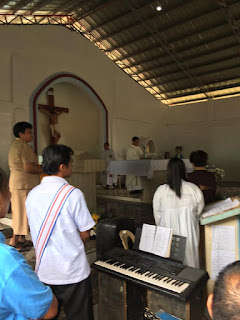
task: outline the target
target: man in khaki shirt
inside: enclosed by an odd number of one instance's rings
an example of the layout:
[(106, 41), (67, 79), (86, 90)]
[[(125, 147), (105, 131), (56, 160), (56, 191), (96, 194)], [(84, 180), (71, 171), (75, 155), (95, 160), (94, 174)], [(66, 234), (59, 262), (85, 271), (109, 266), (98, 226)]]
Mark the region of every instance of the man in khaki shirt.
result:
[(10, 245), (15, 247), (19, 251), (26, 251), (32, 244), (31, 242), (26, 240), (25, 237), (28, 233), (29, 229), (28, 224), (25, 206), (25, 202), (28, 192), (34, 187), (39, 184), (39, 174), (43, 172), (41, 168), (37, 163), (37, 157), (32, 148), (28, 143), (32, 141), (33, 138), (32, 133), (32, 125), (27, 122), (19, 122), (13, 127), (13, 132), (16, 139), (12, 144), (9, 151), (9, 156), (10, 178), (9, 184), (12, 195), (11, 205), (12, 211), (12, 220), (13, 236), (10, 241)]

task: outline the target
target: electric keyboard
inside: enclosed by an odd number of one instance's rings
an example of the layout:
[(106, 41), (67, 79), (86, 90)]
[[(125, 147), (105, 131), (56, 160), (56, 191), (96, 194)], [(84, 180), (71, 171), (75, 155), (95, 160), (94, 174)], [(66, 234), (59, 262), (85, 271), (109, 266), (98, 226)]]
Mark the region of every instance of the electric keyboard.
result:
[(193, 291), (200, 283), (202, 281), (206, 282), (208, 275), (205, 271), (183, 265), (182, 263), (167, 259), (140, 251), (136, 250), (125, 250), (121, 248), (114, 248), (105, 255), (104, 260), (98, 260), (91, 266), (94, 268), (105, 272), (110, 273), (127, 281), (133, 282), (139, 285), (168, 294), (173, 295), (177, 298), (186, 301)]

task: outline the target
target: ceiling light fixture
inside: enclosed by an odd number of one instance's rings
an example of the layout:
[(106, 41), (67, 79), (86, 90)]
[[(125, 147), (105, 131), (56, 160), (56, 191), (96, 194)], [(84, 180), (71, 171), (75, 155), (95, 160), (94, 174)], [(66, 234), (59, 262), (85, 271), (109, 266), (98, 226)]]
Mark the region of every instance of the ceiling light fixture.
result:
[(157, 11), (161, 11), (162, 9), (162, 7), (160, 6), (158, 6), (156, 7)]

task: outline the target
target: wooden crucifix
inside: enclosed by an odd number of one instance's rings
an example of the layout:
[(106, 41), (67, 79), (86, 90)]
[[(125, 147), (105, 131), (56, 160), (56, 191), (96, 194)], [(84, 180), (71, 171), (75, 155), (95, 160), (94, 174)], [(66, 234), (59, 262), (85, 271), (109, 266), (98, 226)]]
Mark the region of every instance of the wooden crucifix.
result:
[(38, 104), (38, 109), (42, 112), (48, 115), (50, 124), (50, 143), (53, 144), (57, 144), (61, 136), (61, 135), (58, 123), (58, 116), (63, 113), (69, 113), (69, 109), (67, 108), (58, 107), (54, 106), (54, 88), (50, 88), (47, 92), (48, 100), (48, 105)]

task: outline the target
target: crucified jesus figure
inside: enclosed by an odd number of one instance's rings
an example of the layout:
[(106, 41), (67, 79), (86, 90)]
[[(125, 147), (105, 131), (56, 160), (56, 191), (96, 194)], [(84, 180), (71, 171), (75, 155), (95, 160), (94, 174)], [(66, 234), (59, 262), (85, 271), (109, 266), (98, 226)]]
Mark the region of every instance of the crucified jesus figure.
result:
[(50, 140), (51, 144), (57, 144), (61, 136), (61, 135), (58, 123), (58, 116), (63, 113), (68, 113), (70, 109), (66, 108), (56, 107), (54, 105), (54, 89), (50, 88), (47, 93), (48, 97), (48, 105), (46, 105), (38, 104), (38, 109), (42, 112), (48, 115), (50, 124)]

